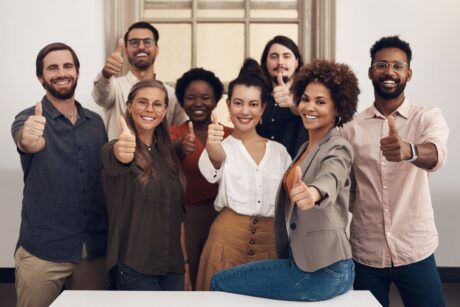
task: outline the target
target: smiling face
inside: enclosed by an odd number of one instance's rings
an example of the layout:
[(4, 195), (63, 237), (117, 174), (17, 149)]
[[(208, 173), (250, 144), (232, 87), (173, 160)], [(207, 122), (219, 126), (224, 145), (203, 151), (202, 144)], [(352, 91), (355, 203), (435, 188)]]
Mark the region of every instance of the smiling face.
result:
[(66, 100), (73, 97), (76, 88), (79, 75), (71, 53), (69, 50), (57, 50), (48, 53), (43, 60), (43, 74), (39, 78), (39, 80), (50, 95), (61, 100)]
[[(126, 52), (128, 60), (131, 65), (139, 70), (145, 70), (154, 64), (157, 55), (159, 50), (157, 45), (154, 39), (153, 34), (150, 30), (142, 28), (135, 28), (129, 32), (128, 39), (128, 43), (126, 47)], [(141, 39), (151, 38), (154, 42), (151, 46), (146, 46)], [(139, 39), (140, 41), (139, 45), (136, 47), (130, 45), (129, 41), (133, 39)]]
[(238, 84), (233, 89), (232, 96), (227, 102), (231, 121), (234, 125), (234, 130), (244, 131), (245, 132), (254, 129), (259, 122), (265, 108), (265, 104), (262, 103), (261, 92), (260, 88), (253, 86), (249, 86)]
[(324, 84), (317, 82), (312, 82), (307, 85), (299, 103), (298, 108), (300, 114), (305, 128), (311, 133), (319, 134), (322, 136), (326, 135), (334, 126), (334, 118), (336, 114), (336, 110), (335, 105), (331, 97), (330, 92)]
[(128, 111), (131, 115), (137, 132), (139, 134), (152, 133), (161, 122), (166, 114), (166, 93), (161, 89), (153, 87), (147, 87), (140, 89), (131, 102), (128, 103)]
[(184, 109), (190, 119), (194, 123), (209, 123), (211, 120), (211, 111), (215, 108), (217, 103), (215, 99), (214, 91), (210, 84), (203, 80), (195, 80), (190, 83), (187, 87), (185, 91), (184, 100)]
[(277, 75), (281, 72), (283, 76), (283, 81), (286, 83), (292, 79), (298, 66), (298, 61), (295, 56), (293, 52), (288, 48), (280, 44), (275, 43), (270, 47), (266, 61), (266, 66), (267, 70), (275, 84), (277, 83)]
[[(388, 68), (380, 71), (376, 66), (371, 66), (369, 69), (369, 77), (372, 81), (374, 88), (375, 94), (384, 99), (390, 100), (391, 99), (395, 99), (403, 95), (404, 90), (408, 81), (411, 79), (412, 73), (411, 69), (406, 64), (401, 71), (396, 71), (392, 65), (388, 65)], [(408, 61), (407, 56), (404, 51), (398, 48), (385, 48), (378, 51), (375, 55), (373, 60), (373, 64), (380, 62), (393, 64), (398, 62), (403, 63), (407, 63)]]

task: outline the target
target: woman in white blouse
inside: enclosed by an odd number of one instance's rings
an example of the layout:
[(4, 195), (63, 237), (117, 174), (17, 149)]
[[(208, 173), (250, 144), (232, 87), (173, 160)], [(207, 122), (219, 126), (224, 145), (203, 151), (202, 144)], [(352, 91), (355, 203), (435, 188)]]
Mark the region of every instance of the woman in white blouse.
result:
[(223, 126), (218, 123), (215, 117), (209, 126), (206, 147), (199, 160), (200, 171), (209, 182), (219, 184), (218, 194), (214, 203), (215, 209), (220, 212), (212, 226), (201, 256), (196, 285), (196, 290), (208, 290), (212, 276), (217, 272), (241, 264), (263, 259), (276, 258), (273, 217), (274, 213), (276, 193), (283, 174), (290, 164), (291, 159), (285, 147), (279, 143), (264, 138), (257, 134), (256, 125), (260, 120), (271, 92), (270, 83), (254, 60), (248, 58), (241, 69), (239, 76), (229, 84), (227, 105), (234, 128), (233, 133), (223, 141)]

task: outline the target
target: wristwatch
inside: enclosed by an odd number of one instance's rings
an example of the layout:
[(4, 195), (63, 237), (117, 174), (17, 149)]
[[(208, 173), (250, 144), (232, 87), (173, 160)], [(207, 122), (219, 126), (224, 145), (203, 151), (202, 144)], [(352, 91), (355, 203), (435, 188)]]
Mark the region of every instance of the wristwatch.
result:
[(411, 148), (412, 157), (408, 160), (406, 161), (413, 163), (411, 162), (415, 162), (418, 158), (418, 151), (417, 146), (412, 143), (409, 143), (409, 144)]

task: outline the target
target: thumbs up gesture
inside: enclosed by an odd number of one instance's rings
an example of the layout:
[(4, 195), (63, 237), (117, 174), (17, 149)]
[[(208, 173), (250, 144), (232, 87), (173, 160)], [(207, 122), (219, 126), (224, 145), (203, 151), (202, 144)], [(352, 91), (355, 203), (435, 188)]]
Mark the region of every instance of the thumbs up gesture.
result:
[(280, 71), (277, 76), (277, 80), (278, 86), (274, 87), (273, 94), (275, 100), (278, 105), (278, 106), (291, 108), (295, 105), (293, 101), (293, 97), (289, 90), (289, 87), (284, 83), (282, 74)]
[(120, 38), (118, 42), (117, 46), (115, 50), (107, 59), (104, 67), (102, 71), (102, 75), (107, 79), (108, 79), (115, 75), (119, 74), (122, 69), (124, 61), (123, 57), (124, 43), (124, 42), (123, 38)]
[(120, 122), (122, 130), (117, 141), (114, 146), (114, 152), (115, 156), (119, 162), (127, 164), (133, 161), (136, 147), (136, 136), (132, 133), (127, 125), (125, 120), (123, 116), (120, 116)]
[(195, 148), (195, 143), (196, 137), (193, 128), (193, 124), (190, 120), (188, 123), (188, 130), (181, 143), (181, 147), (182, 151), (185, 155), (189, 155), (194, 152)]
[(396, 126), (393, 116), (391, 115), (387, 117), (389, 132), (388, 136), (381, 139), (380, 142), (380, 148), (384, 157), (389, 161), (394, 162), (398, 162), (410, 159), (412, 155), (410, 145), (402, 140), (399, 135)]
[(315, 204), (321, 197), (319, 191), (314, 187), (307, 186), (301, 179), (301, 169), (298, 165), (295, 169), (295, 176), (292, 189), (290, 191), (290, 197), (291, 201), (295, 202), (298, 207), (303, 210), (307, 210), (313, 208)]
[(35, 114), (28, 117), (24, 124), (19, 140), (19, 147), (24, 151), (30, 153), (34, 153), (39, 151), (43, 148), (45, 144), (44, 133), (46, 121), (46, 118), (42, 116), (42, 106), (41, 102), (37, 102), (35, 106)]
[(220, 144), (224, 137), (224, 131), (223, 126), (218, 123), (218, 119), (217, 114), (213, 112), (211, 115), (212, 119), (212, 123), (208, 126), (208, 129), (207, 144), (212, 145), (216, 144)]

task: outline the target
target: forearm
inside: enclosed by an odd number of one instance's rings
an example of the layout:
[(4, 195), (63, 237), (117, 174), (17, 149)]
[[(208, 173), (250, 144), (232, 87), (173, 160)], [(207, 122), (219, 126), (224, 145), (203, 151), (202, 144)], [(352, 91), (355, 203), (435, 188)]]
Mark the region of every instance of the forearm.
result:
[(112, 89), (113, 85), (111, 83), (111, 78), (105, 78), (101, 72), (94, 82), (92, 93), (92, 96), (94, 100), (98, 105), (103, 107), (108, 108), (114, 103), (115, 97)]
[(209, 158), (215, 169), (219, 169), (221, 166), (223, 161), (225, 160), (226, 156), (225, 152), (221, 144), (206, 144), (206, 149), (208, 153)]
[(416, 144), (418, 152), (418, 159), (412, 163), (417, 167), (429, 170), (436, 166), (436, 165), (438, 161), (438, 154), (437, 149), (435, 145), (431, 143), (425, 143), (427, 144), (422, 144), (418, 145)]

